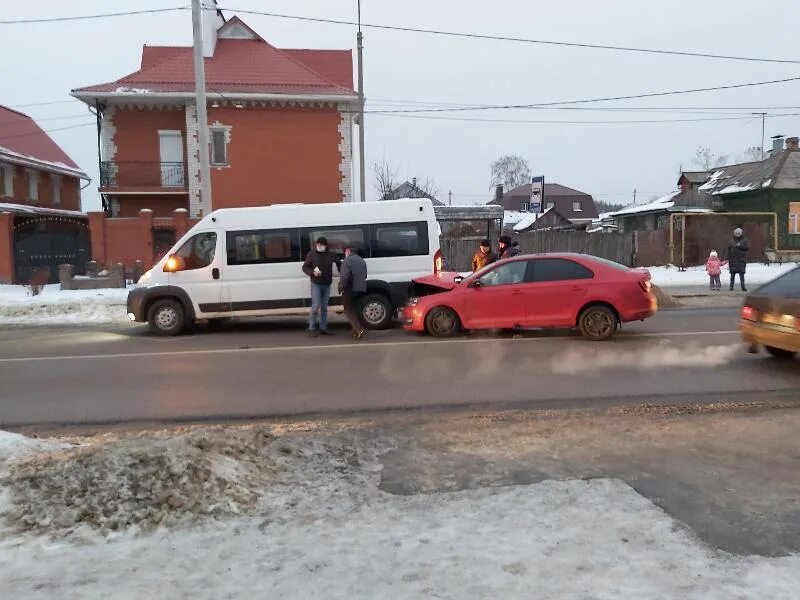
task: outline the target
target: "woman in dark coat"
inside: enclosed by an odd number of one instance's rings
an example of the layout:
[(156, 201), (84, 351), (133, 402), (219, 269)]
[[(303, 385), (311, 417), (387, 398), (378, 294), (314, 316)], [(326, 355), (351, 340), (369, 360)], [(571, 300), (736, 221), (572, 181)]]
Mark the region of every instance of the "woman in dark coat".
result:
[(749, 243), (745, 237), (741, 228), (736, 228), (733, 233), (733, 237), (728, 247), (728, 259), (730, 275), (730, 291), (734, 290), (736, 274), (738, 273), (740, 278), (741, 290), (746, 292), (745, 279), (745, 275), (747, 263), (747, 257), (749, 249)]

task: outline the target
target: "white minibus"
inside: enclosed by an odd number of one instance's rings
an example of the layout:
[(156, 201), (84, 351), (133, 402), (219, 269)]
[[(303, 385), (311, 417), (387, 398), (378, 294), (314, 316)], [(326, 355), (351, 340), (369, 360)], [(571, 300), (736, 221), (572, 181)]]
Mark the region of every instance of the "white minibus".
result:
[[(362, 301), (362, 320), (367, 328), (378, 329), (390, 327), (398, 309), (405, 305), (411, 279), (440, 270), (439, 229), (431, 201), (426, 198), (359, 203), (279, 205), (216, 210), (204, 217), (182, 237), (164, 257), (140, 278), (138, 285), (128, 295), (128, 316), (132, 321), (147, 322), (156, 334), (177, 335), (195, 321), (225, 318), (266, 316), (310, 308), (310, 282), (300, 267), (317, 237), (327, 237), (330, 251), (342, 253), (345, 245), (352, 244), (366, 260), (368, 267), (368, 290)], [(331, 290), (331, 305), (341, 303), (335, 278)]]

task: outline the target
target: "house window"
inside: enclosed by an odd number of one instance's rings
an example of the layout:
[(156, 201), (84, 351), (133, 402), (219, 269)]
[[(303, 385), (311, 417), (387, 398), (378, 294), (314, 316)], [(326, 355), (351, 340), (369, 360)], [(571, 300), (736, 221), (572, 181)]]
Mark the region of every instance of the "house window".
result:
[(10, 165), (0, 165), (0, 190), (2, 190), (2, 196), (9, 197), (14, 197), (14, 192), (13, 183), (14, 167)]
[(39, 175), (37, 171), (31, 170), (27, 170), (28, 195), (28, 199), (33, 202), (38, 202), (38, 191)]
[(578, 200), (577, 201), (573, 201), (573, 211), (576, 212), (582, 212), (582, 201)]
[(61, 203), (61, 188), (62, 178), (58, 175), (51, 175), (52, 189), (52, 204), (56, 205)]
[(546, 203), (546, 211), (555, 207), (555, 203), (551, 201), (550, 201)]
[(790, 202), (789, 205), (789, 233), (795, 235), (800, 235), (800, 202)]
[(528, 212), (530, 209), (530, 203), (528, 202), (522, 202), (521, 205), (521, 212)]
[(213, 128), (210, 130), (211, 134), (211, 164), (215, 166), (223, 166), (228, 165), (228, 159), (227, 146), (228, 142), (227, 137), (227, 129), (223, 128)]

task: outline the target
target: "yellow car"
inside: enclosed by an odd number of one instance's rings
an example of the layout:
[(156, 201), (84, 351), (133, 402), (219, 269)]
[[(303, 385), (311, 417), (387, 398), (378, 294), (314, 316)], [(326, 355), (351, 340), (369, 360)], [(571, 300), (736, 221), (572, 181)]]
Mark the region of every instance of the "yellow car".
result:
[(800, 266), (761, 287), (746, 297), (741, 313), (740, 330), (743, 339), (748, 346), (750, 352), (755, 353), (762, 347), (773, 356), (780, 358), (793, 358), (800, 350)]

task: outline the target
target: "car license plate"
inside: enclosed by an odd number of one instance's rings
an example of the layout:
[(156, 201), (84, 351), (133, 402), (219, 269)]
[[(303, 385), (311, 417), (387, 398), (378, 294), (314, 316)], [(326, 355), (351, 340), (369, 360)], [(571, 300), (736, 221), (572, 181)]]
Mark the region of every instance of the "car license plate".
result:
[(795, 326), (795, 317), (791, 315), (785, 315), (773, 313), (764, 313), (761, 320), (765, 323), (778, 326), (794, 328)]

